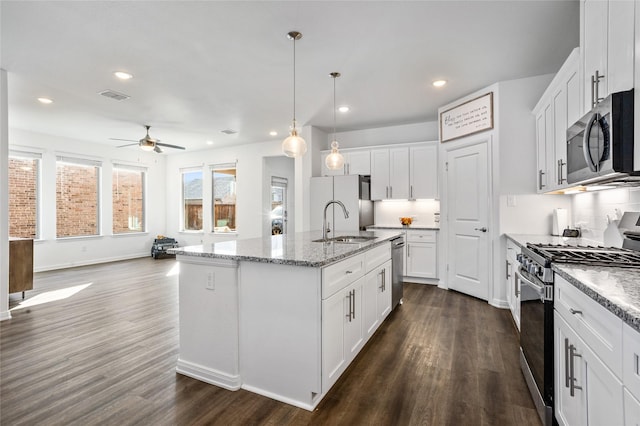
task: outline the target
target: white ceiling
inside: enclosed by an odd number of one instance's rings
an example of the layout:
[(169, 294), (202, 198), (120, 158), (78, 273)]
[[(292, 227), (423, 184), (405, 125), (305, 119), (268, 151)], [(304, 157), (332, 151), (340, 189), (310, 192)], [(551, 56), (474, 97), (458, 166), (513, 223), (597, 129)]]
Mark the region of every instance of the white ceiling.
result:
[[(211, 148), (204, 141), (213, 140), (216, 147), (285, 138), (292, 118), (293, 44), (285, 35), (293, 29), (304, 33), (296, 45), (296, 114), (299, 125), (313, 125), (329, 131), (333, 127), (331, 71), (343, 73), (337, 81), (337, 104), (348, 104), (352, 111), (337, 116), (337, 131), (342, 131), (436, 120), (438, 107), (495, 82), (555, 72), (579, 41), (579, 6), (577, 1), (282, 1), (121, 1), (0, 1), (1, 34), (1, 65), (9, 74), (9, 127), (115, 146), (123, 144), (108, 138), (140, 139), (144, 134), (143, 124), (152, 125), (151, 136), (194, 150)], [(131, 96), (129, 100), (115, 101), (97, 94), (108, 88)], [(120, 82), (111, 74), (118, 69), (131, 72), (136, 78)], [(442, 78), (450, 82), (442, 89), (432, 88), (431, 81)], [(35, 100), (42, 95), (55, 99), (52, 105), (42, 105)], [(229, 136), (220, 131), (233, 128), (239, 133)], [(267, 135), (272, 129), (280, 132), (276, 138)]]

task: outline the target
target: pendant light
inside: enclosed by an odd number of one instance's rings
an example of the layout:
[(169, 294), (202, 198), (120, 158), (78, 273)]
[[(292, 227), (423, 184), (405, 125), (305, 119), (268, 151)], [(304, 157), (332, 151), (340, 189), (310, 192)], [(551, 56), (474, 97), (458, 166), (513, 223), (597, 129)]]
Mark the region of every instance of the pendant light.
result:
[(338, 151), (339, 144), (336, 138), (336, 98), (335, 94), (336, 80), (341, 74), (338, 72), (333, 72), (329, 74), (333, 79), (333, 120), (334, 124), (333, 133), (333, 140), (331, 143), (331, 153), (326, 157), (325, 162), (327, 168), (331, 170), (337, 170), (343, 167), (344, 163), (344, 158), (342, 154)]
[(293, 120), (289, 136), (282, 142), (282, 152), (288, 157), (298, 157), (304, 155), (307, 149), (306, 142), (302, 137), (298, 136), (298, 132), (296, 127), (295, 110), (295, 42), (302, 38), (302, 33), (295, 31), (291, 31), (286, 36), (293, 41)]

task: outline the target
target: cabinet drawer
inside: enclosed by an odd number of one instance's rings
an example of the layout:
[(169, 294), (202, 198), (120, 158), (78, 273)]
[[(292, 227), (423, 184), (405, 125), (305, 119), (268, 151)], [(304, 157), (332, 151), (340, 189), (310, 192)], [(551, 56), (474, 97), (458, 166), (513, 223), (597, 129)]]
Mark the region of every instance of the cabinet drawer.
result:
[(437, 237), (436, 231), (422, 230), (407, 230), (406, 234), (407, 236), (407, 242), (436, 242)]
[(392, 258), (391, 257), (391, 247), (389, 242), (369, 250), (364, 253), (365, 257), (365, 271), (369, 272), (378, 266)]
[(508, 256), (515, 260), (517, 254), (521, 253), (521, 249), (519, 245), (518, 245), (510, 239), (506, 237), (506, 242), (507, 256)]
[(326, 267), (322, 269), (322, 299), (326, 299), (338, 291), (364, 275), (365, 271), (365, 254), (361, 253)]
[(624, 385), (635, 398), (640, 400), (640, 333), (626, 324), (623, 324), (623, 379)]
[(622, 377), (622, 320), (610, 312), (557, 274), (555, 274), (555, 294), (554, 307), (585, 342), (588, 346), (612, 371), (617, 377)]

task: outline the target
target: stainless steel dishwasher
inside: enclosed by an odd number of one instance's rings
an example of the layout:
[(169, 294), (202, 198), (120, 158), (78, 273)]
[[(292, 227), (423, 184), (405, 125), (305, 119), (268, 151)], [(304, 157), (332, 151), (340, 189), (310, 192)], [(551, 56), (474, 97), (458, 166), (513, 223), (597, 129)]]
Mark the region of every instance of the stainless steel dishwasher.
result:
[(403, 266), (404, 252), (403, 248), (405, 244), (404, 235), (391, 239), (392, 251), (392, 309), (394, 309), (397, 305), (402, 303), (403, 293)]

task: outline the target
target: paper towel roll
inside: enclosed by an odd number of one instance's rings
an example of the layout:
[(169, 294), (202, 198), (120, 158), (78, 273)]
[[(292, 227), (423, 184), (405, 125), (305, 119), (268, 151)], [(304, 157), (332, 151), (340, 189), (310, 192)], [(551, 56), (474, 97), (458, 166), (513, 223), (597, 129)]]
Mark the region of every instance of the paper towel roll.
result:
[(557, 208), (553, 210), (552, 221), (552, 235), (557, 236), (562, 236), (564, 229), (568, 227), (567, 210), (563, 208)]

